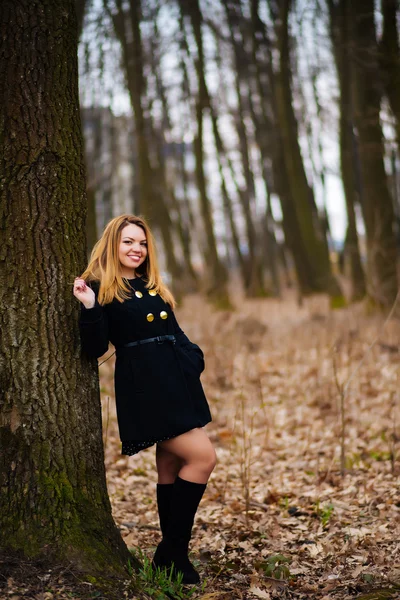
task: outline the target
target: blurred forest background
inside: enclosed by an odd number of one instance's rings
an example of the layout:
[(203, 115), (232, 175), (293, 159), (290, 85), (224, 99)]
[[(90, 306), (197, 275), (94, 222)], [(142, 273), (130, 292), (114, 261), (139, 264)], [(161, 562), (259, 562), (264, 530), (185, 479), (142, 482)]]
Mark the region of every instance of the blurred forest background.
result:
[[(400, 488), (399, 373), (400, 337), (398, 268), (400, 245), (400, 61), (398, 0), (10, 0), (0, 3), (0, 86), (4, 107), (0, 120), (2, 229), (6, 234), (0, 258), (0, 598), (50, 600), (117, 598), (217, 600), (297, 599), (330, 600), (397, 600), (400, 593)], [(112, 352), (99, 363), (103, 427), (100, 418), (96, 365), (80, 358), (78, 339), (78, 304), (70, 289), (84, 262), (85, 185), (80, 157), (81, 133), (77, 110), (76, 20), (72, 10), (74, 2), (79, 22), (80, 102), (86, 149), (89, 251), (110, 218), (124, 212), (145, 214), (157, 236), (164, 277), (184, 302), (177, 313), (182, 329), (204, 350), (207, 365), (201, 380), (214, 418), (206, 428), (219, 456), (196, 519), (191, 550), (205, 585), (172, 595), (143, 568), (109, 594), (103, 586), (110, 568), (151, 557), (160, 539), (155, 491), (154, 446), (131, 457), (122, 456), (114, 404), (114, 360)], [(3, 557), (1, 548), (21, 549), (28, 557), (39, 546), (45, 555), (55, 547), (57, 565)], [(85, 581), (75, 576), (71, 563), (101, 569), (101, 578)], [(131, 594), (125, 583), (135, 583), (141, 595)], [(67, 568), (58, 566), (59, 557), (67, 557)], [(103, 471), (102, 435), (107, 479)]]
[[(400, 61), (398, 0), (87, 0), (80, 39), (80, 90), (88, 172), (89, 248), (110, 217), (125, 212), (145, 213), (156, 232), (165, 274), (179, 296), (195, 291), (206, 292), (212, 303), (192, 293), (178, 312), (183, 329), (205, 350), (207, 367), (202, 379), (214, 419), (206, 429), (216, 448), (219, 463), (209, 483), (191, 547), (208, 581), (205, 595), (197, 590), (194, 598), (294, 598), (347, 599), (381, 586), (379, 599), (397, 598), (400, 589), (399, 538), (400, 517), (399, 476), (399, 321), (390, 318), (397, 306), (400, 239)], [(152, 448), (132, 457), (121, 457), (113, 405), (112, 360), (100, 367), (108, 487), (116, 521), (128, 547), (141, 548), (149, 556), (158, 539), (156, 508), (152, 499), (156, 478)], [(365, 312), (365, 304), (391, 313), (385, 321), (380, 311)], [(216, 311), (237, 304), (237, 312)]]
[(145, 214), (157, 234), (165, 271), (178, 294), (202, 288), (220, 308), (230, 306), (228, 283), (233, 275), (240, 276), (247, 297), (280, 296), (286, 286), (296, 287), (299, 298), (317, 292), (329, 293), (332, 307), (367, 297), (377, 306), (391, 308), (398, 290), (397, 265), (400, 243), (399, 153), (400, 125), (400, 61), (397, 0), (149, 0), (76, 0), (80, 30), (80, 92), (87, 165), (89, 210), (88, 237), (90, 249), (109, 219), (124, 212)]

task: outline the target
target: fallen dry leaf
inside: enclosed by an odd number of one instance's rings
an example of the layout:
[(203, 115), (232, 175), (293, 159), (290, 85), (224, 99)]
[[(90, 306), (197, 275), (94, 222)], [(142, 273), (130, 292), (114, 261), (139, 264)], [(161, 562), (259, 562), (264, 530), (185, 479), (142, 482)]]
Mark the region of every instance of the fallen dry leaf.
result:
[(271, 598), (270, 594), (267, 592), (257, 587), (253, 586), (249, 588), (249, 592), (258, 598), (266, 600), (270, 600)]
[[(194, 561), (199, 559), (201, 575), (207, 577), (206, 589), (194, 594), (191, 599), (243, 599), (255, 589), (266, 597), (329, 599), (340, 600), (354, 596), (355, 581), (365, 590), (379, 582), (388, 586), (390, 570), (397, 566), (400, 549), (400, 481), (398, 413), (398, 356), (375, 347), (365, 356), (383, 321), (363, 316), (361, 306), (330, 312), (327, 298), (307, 298), (300, 309), (293, 300), (240, 300), (240, 309), (234, 314), (217, 313), (198, 296), (191, 296), (177, 314), (184, 331), (205, 350), (207, 367), (202, 379), (214, 419), (206, 429), (216, 448), (218, 461), (195, 520), (191, 548)], [(108, 418), (105, 454), (108, 486), (115, 519), (128, 546), (140, 547), (150, 558), (160, 539), (155, 493), (156, 479), (154, 447), (131, 457), (121, 457), (113, 400), (113, 358), (101, 367), (104, 432)], [(344, 385), (357, 367), (345, 400), (345, 473), (340, 474), (340, 398), (334, 376), (334, 358), (338, 380)], [(261, 337), (252, 345), (253, 330), (246, 331), (246, 318), (256, 313), (258, 321), (266, 326)], [(400, 324), (394, 321), (381, 335), (383, 343), (400, 344)], [(255, 572), (259, 580), (250, 581)], [(323, 319), (311, 318), (318, 313)]]

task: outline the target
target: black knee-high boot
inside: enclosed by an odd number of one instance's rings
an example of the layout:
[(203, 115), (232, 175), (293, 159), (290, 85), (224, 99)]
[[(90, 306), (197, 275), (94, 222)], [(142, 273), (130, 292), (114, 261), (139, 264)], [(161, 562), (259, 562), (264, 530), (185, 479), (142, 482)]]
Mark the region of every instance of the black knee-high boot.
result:
[(169, 519), (170, 508), (171, 500), (174, 484), (172, 483), (170, 484), (157, 484), (157, 502), (160, 525), (160, 527), (163, 537), (165, 536)]
[(187, 481), (177, 477), (173, 488), (171, 500), (169, 519), (164, 538), (158, 546), (154, 556), (153, 563), (155, 567), (166, 568), (173, 568), (176, 575), (180, 571), (183, 575), (182, 583), (198, 583), (200, 579), (198, 574), (189, 560), (188, 555), (188, 550), (194, 518), (199, 504), (207, 485)]

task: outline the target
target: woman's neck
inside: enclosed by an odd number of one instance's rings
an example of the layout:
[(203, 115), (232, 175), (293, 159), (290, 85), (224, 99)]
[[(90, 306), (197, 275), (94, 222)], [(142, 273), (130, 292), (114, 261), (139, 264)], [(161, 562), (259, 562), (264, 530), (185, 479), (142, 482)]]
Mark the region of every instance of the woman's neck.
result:
[(136, 279), (137, 277), (137, 275), (135, 271), (133, 273), (131, 272), (123, 271), (121, 274), (122, 277), (129, 280), (132, 279)]

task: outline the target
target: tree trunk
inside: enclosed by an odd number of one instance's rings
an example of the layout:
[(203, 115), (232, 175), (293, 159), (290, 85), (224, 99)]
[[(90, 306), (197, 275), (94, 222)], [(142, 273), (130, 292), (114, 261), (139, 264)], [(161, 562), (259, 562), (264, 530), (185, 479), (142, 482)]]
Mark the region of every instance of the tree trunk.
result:
[(80, 39), (82, 33), (85, 14), (89, 7), (91, 3), (91, 0), (74, 0), (75, 7), (78, 25), (78, 39)]
[(350, 293), (350, 301), (356, 301), (362, 299), (366, 293), (365, 278), (360, 256), (358, 236), (356, 224), (355, 209), (356, 202), (361, 199), (356, 173), (356, 159), (354, 150), (356, 142), (353, 131), (353, 108), (351, 98), (351, 77), (349, 61), (350, 59), (348, 33), (348, 23), (346, 17), (345, 0), (341, 0), (337, 6), (333, 0), (328, 0), (330, 16), (330, 31), (339, 82), (340, 97), (339, 102), (340, 117), (339, 126), (340, 148), (340, 161), (347, 215), (347, 229), (344, 250), (344, 259), (351, 286)]
[(139, 169), (138, 176), (140, 188), (140, 197), (138, 201), (139, 212), (152, 218), (152, 172), (149, 155), (149, 151), (143, 103), (145, 88), (143, 56), (140, 24), (141, 14), (141, 0), (129, 0), (129, 18), (132, 37), (131, 46), (128, 46), (127, 37), (127, 24), (125, 18), (125, 13), (122, 7), (122, 0), (116, 0), (117, 13), (113, 18), (116, 33), (122, 47), (122, 53), (127, 79), (128, 89), (135, 120), (135, 134), (137, 142), (138, 165)]
[(370, 298), (381, 308), (388, 309), (394, 302), (398, 291), (397, 268), (397, 251), (394, 230), (394, 213), (384, 166), (384, 149), (380, 119), (381, 91), (378, 64), (378, 51), (376, 39), (374, 17), (374, 0), (353, 0), (347, 5), (349, 12), (353, 53), (351, 62), (352, 70), (352, 81), (355, 112), (354, 116), (358, 134), (361, 175), (362, 181), (362, 206), (367, 238), (367, 287)]
[(223, 200), (224, 212), (228, 222), (231, 235), (231, 240), (236, 261), (240, 269), (241, 276), (246, 288), (246, 282), (247, 278), (246, 271), (246, 263), (241, 249), (240, 238), (234, 216), (233, 210), (232, 201), (227, 189), (221, 156), (225, 156), (225, 149), (218, 129), (216, 116), (213, 115), (212, 120), (213, 130), (217, 153), (217, 160), (221, 186), (221, 195)]
[(140, 24), (142, 12), (141, 0), (129, 0), (129, 11), (125, 13), (122, 0), (115, 0), (116, 12), (109, 9), (109, 0), (104, 0), (104, 5), (112, 19), (116, 35), (121, 45), (123, 62), (125, 70), (128, 90), (134, 115), (137, 151), (138, 185), (139, 198), (134, 201), (140, 213), (147, 217), (153, 226), (159, 228), (163, 240), (166, 257), (167, 267), (172, 277), (173, 281), (178, 282), (181, 274), (174, 252), (174, 245), (172, 237), (172, 226), (168, 208), (160, 191), (163, 182), (157, 180), (157, 175), (151, 163), (149, 141), (151, 133), (151, 129), (146, 121), (144, 108), (145, 100), (145, 85), (143, 48)]
[(295, 202), (294, 206), (303, 242), (312, 270), (312, 288), (316, 291), (329, 293), (335, 305), (340, 305), (343, 301), (342, 293), (336, 279), (332, 273), (326, 236), (317, 212), (313, 191), (308, 183), (301, 154), (298, 137), (298, 128), (292, 99), (288, 23), (291, 0), (283, 0), (280, 4), (280, 15), (276, 25), (277, 43), (279, 54), (279, 68), (275, 74), (276, 111), (284, 149), (284, 158), (291, 195)]
[(265, 253), (267, 257), (269, 269), (271, 276), (272, 287), (274, 296), (281, 297), (281, 286), (279, 272), (279, 265), (278, 244), (275, 236), (274, 225), (275, 224), (273, 214), (272, 212), (271, 199), (268, 189), (266, 189), (267, 201), (265, 216), (263, 220), (264, 237)]
[(211, 204), (208, 197), (204, 168), (204, 144), (203, 140), (204, 126), (204, 112), (210, 108), (210, 101), (205, 76), (205, 72), (202, 27), (202, 14), (197, 0), (180, 0), (180, 5), (183, 16), (187, 15), (190, 19), (197, 48), (197, 58), (195, 65), (198, 88), (198, 96), (196, 102), (196, 111), (197, 133), (194, 143), (194, 147), (196, 166), (196, 177), (199, 193), (201, 210), (205, 229), (207, 248), (207, 257), (206, 264), (209, 270), (210, 277), (209, 296), (219, 308), (231, 308), (227, 288), (227, 272), (218, 255), (217, 245), (214, 231)]
[[(186, 152), (186, 143), (182, 142), (184, 150), (177, 155), (178, 174), (182, 191), (182, 197), (180, 201), (181, 207), (181, 212), (185, 229), (186, 237), (186, 244), (191, 248), (198, 247), (198, 232), (196, 226), (196, 220), (190, 197), (191, 171), (189, 172), (187, 165), (193, 154), (193, 146), (188, 144), (188, 152)], [(185, 60), (185, 55), (189, 56), (190, 54), (185, 35), (184, 20), (181, 11), (178, 16), (179, 24), (180, 45), (179, 60), (179, 70), (182, 76), (181, 92), (182, 94), (182, 101), (190, 104), (191, 98), (189, 77)], [(179, 127), (180, 137), (184, 141), (188, 125), (188, 121), (191, 119), (190, 114), (182, 120)]]
[(380, 44), (380, 61), (381, 73), (383, 73), (384, 88), (392, 111), (396, 122), (396, 130), (398, 149), (400, 152), (400, 50), (397, 23), (398, 0), (382, 0), (383, 26), (383, 33)]
[(0, 53), (0, 200), (0, 226), (3, 242), (0, 248), (0, 448), (0, 547), (6, 551), (16, 550), (28, 557), (49, 557), (70, 562), (83, 569), (105, 573), (122, 571), (130, 556), (113, 521), (106, 486), (103, 456), (97, 363), (81, 358), (78, 325), (78, 304), (72, 294), (73, 278), (82, 271), (86, 262), (84, 217), (86, 210), (85, 183), (78, 97), (77, 48), (77, 25), (73, 0), (4, 0), (0, 4), (0, 26), (2, 43)]
[[(310, 273), (311, 268), (303, 245), (296, 215), (293, 208), (294, 203), (288, 184), (282, 142), (276, 122), (268, 118), (264, 106), (261, 115), (256, 114), (252, 96), (249, 100), (250, 111), (255, 131), (255, 135), (261, 158), (261, 170), (266, 190), (267, 206), (265, 229), (266, 239), (271, 252), (275, 255), (278, 251), (271, 224), (273, 220), (270, 204), (270, 190), (268, 186), (273, 182), (272, 186), (280, 201), (283, 218), (282, 224), (285, 234), (285, 244), (293, 259), (300, 293), (306, 295), (313, 292)], [(256, 92), (259, 98), (263, 100), (263, 106), (268, 102), (268, 97), (264, 92), (261, 82), (261, 67), (256, 63), (255, 75), (256, 81)], [(279, 276), (273, 255), (269, 263), (269, 268), (276, 293), (280, 294)], [(272, 98), (269, 103), (270, 113), (274, 112), (274, 99)], [(269, 85), (273, 81), (269, 70)], [(286, 274), (288, 270), (281, 260)], [(272, 178), (268, 171), (272, 170)]]
[[(264, 179), (269, 165), (272, 170), (272, 188), (279, 197), (283, 217), (282, 222), (286, 245), (290, 252), (294, 263), (300, 296), (307, 295), (320, 290), (315, 285), (314, 269), (304, 242), (297, 212), (295, 208), (295, 191), (290, 187), (288, 170), (285, 160), (285, 150), (278, 118), (277, 98), (275, 93), (276, 79), (272, 67), (271, 47), (264, 24), (259, 15), (259, 0), (251, 0), (252, 36), (252, 53), (254, 68), (255, 88), (249, 98), (249, 102), (257, 143), (260, 149)], [(257, 101), (259, 110), (254, 107)]]
[(96, 212), (95, 191), (92, 186), (87, 186), (86, 190), (87, 202), (86, 229), (86, 234), (88, 254), (89, 256), (98, 238), (96, 222)]
[[(154, 18), (151, 42), (150, 62), (156, 85), (157, 95), (161, 102), (162, 112), (161, 127), (157, 129), (153, 123), (152, 128), (153, 154), (157, 155), (158, 162), (157, 177), (162, 183), (163, 188), (168, 191), (172, 212), (175, 213), (176, 230), (181, 247), (184, 266), (183, 276), (179, 278), (182, 288), (181, 292), (188, 291), (196, 291), (198, 278), (193, 266), (192, 261), (189, 230), (188, 232), (189, 223), (184, 223), (182, 216), (181, 205), (175, 193), (173, 186), (169, 180), (167, 173), (169, 152), (164, 152), (168, 147), (165, 132), (170, 132), (172, 128), (166, 91), (161, 72), (158, 45), (160, 34), (157, 24), (158, 19)], [(179, 163), (184, 152), (184, 145), (171, 143), (170, 147), (173, 151), (172, 155), (174, 159), (173, 171), (179, 169)], [(167, 223), (172, 228), (172, 218)]]
[[(238, 188), (238, 193), (245, 220), (248, 248), (247, 264), (245, 270), (246, 275), (245, 284), (248, 297), (265, 296), (263, 277), (263, 271), (259, 252), (260, 242), (258, 238), (254, 222), (255, 184), (250, 162), (250, 155), (245, 122), (245, 99), (242, 92), (241, 81), (244, 69), (250, 65), (243, 65), (246, 56), (243, 50), (244, 40), (240, 39), (241, 33), (235, 25), (243, 19), (239, 4), (235, 2), (224, 6), (230, 33), (230, 40), (234, 57), (234, 77), (237, 102), (237, 111), (235, 123), (239, 141), (239, 146), (243, 167), (245, 183), (245, 189)], [(236, 181), (235, 172), (232, 179)]]

